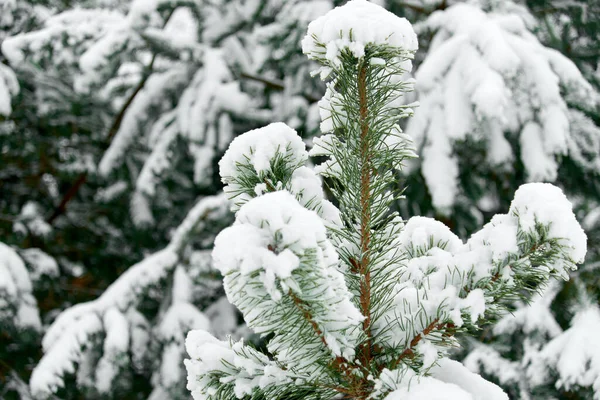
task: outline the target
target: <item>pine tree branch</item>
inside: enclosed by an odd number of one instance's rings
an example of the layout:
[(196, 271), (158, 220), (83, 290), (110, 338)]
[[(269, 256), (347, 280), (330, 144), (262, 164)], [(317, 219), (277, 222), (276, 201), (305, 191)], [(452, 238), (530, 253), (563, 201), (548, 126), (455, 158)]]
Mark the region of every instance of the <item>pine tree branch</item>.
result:
[(306, 303), (300, 299), (290, 290), (288, 294), (292, 299), (297, 308), (301, 311), (305, 319), (311, 326), (316, 334), (321, 340), (323, 344), (327, 347), (327, 342), (323, 334), (318, 325), (314, 320), (310, 311), (307, 307)]
[[(412, 339), (409, 345), (400, 355), (392, 365), (392, 369), (396, 368), (400, 362), (404, 359), (408, 357), (413, 357), (414, 353), (412, 349), (426, 336), (431, 333), (438, 323), (440, 319), (436, 318), (420, 333)], [(437, 327), (441, 328), (445, 324), (440, 324), (442, 325)]]
[[(244, 72), (240, 72), (240, 78), (251, 80), (262, 83), (266, 86), (273, 89), (283, 91), (286, 89), (282, 81), (273, 79), (269, 79), (261, 76), (251, 74)], [(316, 97), (309, 94), (301, 94), (305, 99), (311, 103), (319, 102), (320, 97)]]
[[(108, 146), (118, 131), (125, 115), (127, 111), (137, 96), (141, 91), (152, 73), (153, 68), (157, 55), (153, 54), (150, 62), (146, 68), (144, 68), (144, 73), (140, 81), (125, 103), (124, 103), (112, 124), (106, 138)], [(58, 217), (66, 212), (66, 208), (68, 204), (76, 195), (87, 180), (88, 173), (87, 171), (80, 174), (69, 190), (63, 197), (61, 201), (49, 218), (45, 221), (50, 224)], [(163, 28), (165, 27), (173, 14), (175, 10), (173, 8), (165, 18), (163, 24)]]
[(123, 105), (119, 113), (118, 113), (109, 130), (106, 138), (109, 144), (112, 139), (118, 131), (121, 125), (125, 115), (127, 111), (137, 96), (141, 91), (144, 87), (147, 81), (151, 75), (156, 58), (156, 54), (154, 54), (149, 64), (145, 69), (146, 72), (143, 74), (142, 78), (136, 87), (127, 100)]
[(256, 75), (250, 74), (245, 72), (241, 72), (240, 75), (241, 78), (247, 79), (262, 83), (266, 86), (277, 90), (283, 90), (286, 88), (285, 87), (282, 81), (273, 79), (267, 79), (267, 78)]

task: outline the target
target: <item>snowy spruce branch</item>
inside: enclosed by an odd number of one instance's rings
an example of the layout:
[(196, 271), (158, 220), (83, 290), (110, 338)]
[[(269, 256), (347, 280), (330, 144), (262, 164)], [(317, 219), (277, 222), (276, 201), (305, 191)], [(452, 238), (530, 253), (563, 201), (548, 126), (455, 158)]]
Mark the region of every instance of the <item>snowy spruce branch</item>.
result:
[[(413, 81), (405, 77), (418, 43), (410, 23), (365, 0), (353, 0), (311, 23), (302, 44), (305, 55), (321, 64), (320, 76), (327, 81), (327, 91), (320, 103), (322, 137), (315, 139), (310, 155), (326, 157), (314, 170), (305, 165), (309, 156), (302, 141), (291, 128), (278, 122), (235, 138), (220, 163), (220, 172), (237, 218), (235, 224), (218, 234), (213, 252), (214, 265), (223, 275), (227, 298), (241, 311), (249, 327), (268, 340), (265, 354), (242, 342), (218, 341), (205, 331), (191, 331), (185, 344), (192, 360), (186, 360), (189, 387), (195, 399), (421, 399), (476, 399), (508, 399), (502, 390), (447, 357), (448, 349), (458, 345), (456, 336), (480, 325), (489, 314), (497, 312), (507, 300), (525, 297), (543, 287), (551, 277), (566, 278), (586, 254), (586, 237), (575, 218), (572, 207), (560, 189), (548, 184), (527, 184), (518, 190), (507, 214), (498, 215), (465, 243), (439, 221), (415, 216), (405, 223), (389, 207), (402, 195), (392, 189), (405, 160), (415, 157), (412, 139), (400, 130), (398, 119), (412, 115), (412, 108), (402, 102), (401, 95), (412, 89)], [(337, 205), (326, 200), (318, 173), (326, 179)]]
[(507, 1), (506, 8), (499, 3), (489, 12), (485, 12), (475, 3), (457, 3), (445, 10), (432, 13), (424, 22), (419, 24), (419, 30), (434, 34), (425, 59), (416, 72), (417, 90), (423, 112), (418, 112), (408, 125), (407, 131), (414, 139), (423, 157), (420, 168), (432, 198), (434, 208), (448, 215), (462, 195), (459, 183), (460, 157), (454, 148), (455, 144), (468, 139), (482, 144), (485, 151), (485, 162), (497, 170), (511, 171), (516, 157), (523, 163), (527, 181), (556, 182), (562, 156), (568, 155), (585, 171), (597, 174), (599, 170), (596, 156), (591, 162), (581, 155), (596, 141), (590, 133), (591, 126), (579, 109), (595, 110), (600, 101), (600, 96), (571, 60), (556, 50), (544, 46), (532, 32), (534, 18), (527, 10)]
[[(193, 166), (191, 181), (198, 187), (209, 186), (214, 156), (223, 151), (234, 135), (234, 119), (266, 121), (272, 118), (271, 110), (259, 109), (248, 93), (243, 92), (231, 65), (238, 57), (248, 64), (250, 56), (242, 49), (238, 38), (234, 38), (238, 28), (237, 21), (249, 24), (265, 6), (264, 2), (250, 2), (240, 9), (236, 4), (183, 0), (134, 0), (128, 6), (111, 9), (107, 7), (69, 9), (46, 18), (36, 30), (10, 36), (2, 42), (2, 53), (12, 68), (23, 76), (32, 75), (36, 83), (36, 106), (50, 119), (63, 104), (56, 105), (55, 97), (88, 104), (92, 100), (101, 105), (89, 119), (78, 118), (76, 124), (79, 129), (93, 133), (107, 150), (76, 168), (80, 174), (50, 217), (51, 222), (65, 212), (65, 208), (91, 174), (97, 175), (109, 182), (125, 168), (132, 177), (134, 190), (130, 202), (132, 220), (137, 227), (149, 226), (156, 222), (152, 207), (158, 189), (182, 155), (174, 150), (183, 143)], [(0, 65), (0, 115), (10, 112), (9, 94), (15, 95), (18, 89), (14, 75), (6, 66)], [(140, 146), (144, 151), (140, 166), (132, 167), (126, 156), (132, 150), (137, 152)]]
[[(226, 198), (222, 195), (200, 199), (173, 234), (168, 246), (131, 267), (96, 300), (71, 307), (60, 314), (47, 330), (42, 341), (44, 355), (33, 371), (30, 382), (31, 393), (36, 399), (50, 398), (63, 387), (67, 376), (75, 376), (79, 386), (89, 391), (89, 396), (118, 394), (118, 380), (128, 378), (123, 374), (128, 368), (143, 369), (149, 355), (149, 346), (158, 341), (160, 368), (154, 373), (153, 382), (154, 390), (150, 398), (157, 399), (169, 397), (168, 390), (180, 382), (179, 371), (183, 356), (182, 349), (185, 331), (196, 328), (210, 329), (210, 320), (192, 304), (191, 279), (185, 267), (190, 261), (190, 243), (196, 235), (226, 217), (228, 213)], [(161, 282), (167, 286), (158, 314), (149, 316), (143, 313), (142, 302), (161, 286)]]

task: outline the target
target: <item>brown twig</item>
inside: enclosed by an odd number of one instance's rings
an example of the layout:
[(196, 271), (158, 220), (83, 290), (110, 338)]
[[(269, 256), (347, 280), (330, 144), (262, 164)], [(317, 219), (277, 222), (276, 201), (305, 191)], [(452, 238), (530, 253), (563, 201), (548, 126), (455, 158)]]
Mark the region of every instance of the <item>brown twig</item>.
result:
[[(146, 72), (134, 90), (128, 98), (115, 118), (108, 131), (106, 139), (109, 144), (118, 131), (122, 123), (124, 116), (136, 97), (143, 88), (151, 73), (156, 57), (155, 55), (146, 69)], [(88, 170), (80, 174), (62, 198), (58, 206), (54, 210), (52, 214), (45, 220), (50, 224), (58, 217), (66, 212), (67, 205), (77, 194), (83, 185), (87, 181), (88, 175)]]
[(409, 345), (392, 364), (391, 367), (393, 369), (397, 367), (400, 362), (404, 359), (408, 357), (413, 357), (414, 353), (412, 349), (426, 336), (431, 333), (436, 326), (440, 329), (444, 327), (444, 324), (438, 325), (439, 320), (440, 319), (436, 318), (420, 333), (412, 339)]
[[(273, 89), (283, 91), (285, 90), (285, 86), (283, 82), (279, 80), (271, 79), (266, 78), (261, 76), (251, 74), (244, 72), (240, 72), (240, 78), (251, 80), (262, 83), (266, 86)], [(308, 101), (312, 103), (319, 101), (322, 98), (303, 93), (302, 96)]]
[[(443, 336), (450, 336), (455, 325), (449, 322), (439, 324), (439, 318), (436, 318), (419, 334), (412, 339), (409, 345), (400, 355), (397, 360), (395, 360), (391, 367), (394, 368), (404, 359), (408, 357), (412, 357), (414, 353), (412, 349), (426, 336), (429, 334), (436, 328), (439, 330), (446, 328), (450, 329), (450, 333), (446, 332)], [(498, 272), (492, 276), (491, 282), (496, 282), (500, 277), (500, 273)], [(463, 289), (468, 293), (471, 291), (468, 287)]]

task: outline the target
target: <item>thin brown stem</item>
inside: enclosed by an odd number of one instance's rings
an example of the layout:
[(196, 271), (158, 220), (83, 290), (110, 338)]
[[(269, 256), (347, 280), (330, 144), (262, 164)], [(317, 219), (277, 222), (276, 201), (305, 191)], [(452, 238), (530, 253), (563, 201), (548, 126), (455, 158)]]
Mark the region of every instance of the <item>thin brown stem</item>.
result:
[(87, 179), (88, 175), (88, 171), (84, 171), (86, 172), (81, 173), (76, 180), (65, 194), (61, 200), (59, 204), (54, 210), (50, 217), (46, 220), (50, 224), (59, 216), (63, 214), (66, 210), (67, 204), (73, 199)]
[(394, 368), (405, 358), (413, 356), (414, 353), (412, 349), (426, 336), (431, 333), (438, 323), (440, 319), (436, 318), (420, 333), (412, 339), (408, 347), (401, 353), (399, 357), (392, 366)]
[(289, 294), (297, 308), (300, 310), (304, 318), (311, 326), (316, 335), (319, 337), (323, 344), (327, 347), (327, 342), (325, 338), (323, 333), (316, 322), (315, 322), (309, 309), (305, 302), (299, 298), (290, 290)]
[[(371, 282), (370, 269), (371, 217), (370, 207), (371, 203), (371, 154), (370, 149), (367, 90), (367, 70), (365, 65), (360, 65), (358, 75), (358, 84), (359, 100), (360, 122), (361, 133), (360, 138), (361, 177), (360, 184), (360, 203), (361, 207), (360, 222), (360, 241), (361, 257), (359, 266), (360, 280), (360, 302), (361, 310), (366, 319), (363, 322), (363, 329), (366, 335), (367, 339), (362, 349), (362, 365), (368, 368), (371, 363), (372, 357), (371, 352), (372, 338), (370, 324), (371, 326)], [(362, 383), (368, 386), (368, 381)]]
[[(126, 113), (136, 97), (143, 88), (151, 73), (156, 57), (155, 55), (146, 69), (146, 72), (134, 90), (128, 98), (113, 121), (108, 131), (106, 139), (109, 144), (118, 131)], [(58, 217), (66, 212), (68, 203), (75, 197), (83, 185), (87, 181), (88, 175), (88, 170), (80, 174), (62, 198), (58, 206), (54, 210), (52, 214), (45, 220), (50, 224)]]
[[(282, 81), (274, 79), (270, 79), (260, 76), (244, 72), (240, 72), (240, 78), (251, 80), (257, 82), (263, 83), (266, 87), (273, 89), (283, 91), (286, 89), (284, 84)], [(322, 98), (306, 93), (300, 94), (308, 101), (312, 103), (317, 102)]]

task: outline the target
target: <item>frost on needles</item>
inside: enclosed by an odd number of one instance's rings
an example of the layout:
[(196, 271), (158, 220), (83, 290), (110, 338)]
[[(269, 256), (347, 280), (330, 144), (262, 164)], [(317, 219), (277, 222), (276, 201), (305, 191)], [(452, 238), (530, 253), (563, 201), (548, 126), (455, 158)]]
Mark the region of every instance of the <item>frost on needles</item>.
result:
[[(525, 184), (517, 192), (508, 213), (496, 216), (465, 244), (443, 224), (430, 218), (414, 217), (405, 222), (389, 207), (401, 195), (392, 189), (405, 159), (415, 157), (412, 139), (400, 130), (398, 119), (413, 114), (410, 106), (398, 101), (403, 92), (411, 90), (413, 82), (404, 78), (418, 43), (409, 22), (365, 0), (353, 0), (311, 23), (302, 44), (305, 55), (321, 64), (320, 76), (327, 81), (327, 91), (320, 103), (323, 136), (315, 139), (310, 155), (326, 158), (313, 171), (305, 165), (309, 156), (301, 139), (287, 126), (278, 122), (235, 138), (220, 164), (221, 175), (236, 215), (236, 223), (219, 234), (213, 252), (214, 265), (222, 272), (228, 299), (241, 310), (249, 327), (268, 341), (264, 353), (243, 342), (220, 341), (204, 331), (191, 331), (186, 340), (188, 387), (195, 399), (376, 399), (397, 400), (508, 399), (504, 391), (446, 357), (448, 349), (457, 345), (456, 336), (481, 325), (487, 315), (498, 312), (506, 301), (524, 297), (543, 286), (552, 277), (564, 278), (586, 254), (586, 238), (561, 190), (549, 184)], [(326, 200), (317, 173), (326, 178), (337, 206)]]

